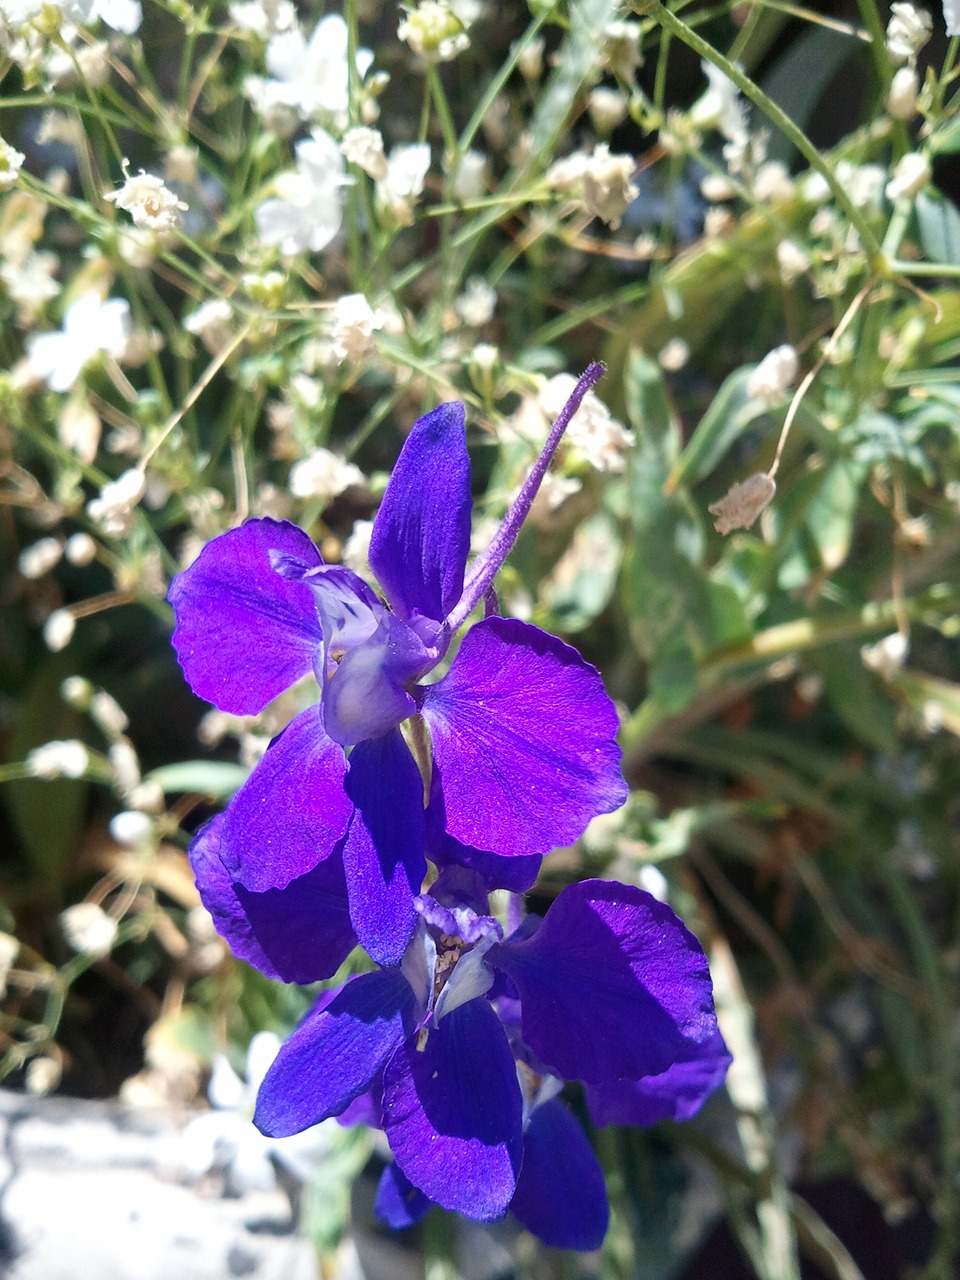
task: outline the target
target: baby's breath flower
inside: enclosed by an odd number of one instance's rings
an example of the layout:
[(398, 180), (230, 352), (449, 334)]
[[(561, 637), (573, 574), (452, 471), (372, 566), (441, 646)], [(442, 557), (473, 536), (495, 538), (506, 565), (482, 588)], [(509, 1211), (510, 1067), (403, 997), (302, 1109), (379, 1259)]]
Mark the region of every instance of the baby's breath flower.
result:
[(73, 534), (68, 538), (65, 547), (65, 557), (70, 564), (79, 567), (83, 567), (92, 563), (96, 556), (97, 546), (93, 538), (85, 532), (81, 531)]
[(372, 580), (372, 574), (369, 564), (369, 553), (373, 524), (372, 520), (356, 520), (351, 532), (343, 546), (341, 557), (343, 564), (361, 577)]
[(793, 185), (786, 165), (779, 161), (771, 160), (760, 165), (754, 178), (753, 187), (754, 194), (757, 200), (773, 204), (787, 202), (793, 195)]
[(28, 773), (34, 777), (46, 779), (65, 778), (77, 779), (83, 776), (88, 766), (90, 758), (88, 750), (84, 744), (77, 739), (70, 740), (55, 740), (37, 747), (29, 752), (25, 762)]
[(241, 29), (249, 31), (264, 40), (277, 32), (289, 30), (295, 27), (297, 22), (296, 8), (291, 0), (249, 0), (229, 5), (229, 13), (231, 18)]
[(749, 529), (772, 500), (776, 492), (776, 485), (770, 476), (762, 471), (749, 476), (744, 482), (735, 483), (724, 497), (707, 508), (716, 518), (714, 526), (717, 532), (725, 535), (738, 528)]
[(795, 379), (799, 366), (798, 356), (794, 347), (788, 344), (784, 344), (772, 350), (764, 357), (748, 377), (746, 387), (747, 395), (768, 407), (772, 407), (781, 402), (787, 390)]
[(60, 1082), (62, 1075), (62, 1068), (60, 1063), (52, 1057), (47, 1055), (40, 1055), (31, 1059), (26, 1069), (24, 1083), (25, 1091), (33, 1096), (42, 1097), (52, 1092)]
[(104, 302), (96, 293), (90, 292), (72, 302), (64, 314), (62, 331), (29, 335), (27, 342), (27, 357), (31, 371), (54, 391), (66, 391), (76, 382), (86, 364), (102, 351), (118, 359), (124, 353), (130, 338), (131, 321), (129, 305), (125, 299), (111, 298)]
[(865, 666), (887, 680), (891, 680), (904, 665), (908, 653), (909, 645), (907, 636), (898, 631), (884, 637), (871, 645), (863, 645), (860, 650), (861, 659)]
[(694, 104), (689, 113), (692, 125), (698, 129), (716, 129), (731, 142), (740, 142), (747, 134), (746, 112), (738, 89), (723, 71), (706, 61), (701, 61), (701, 67), (708, 81), (708, 89)]
[(138, 810), (124, 810), (114, 816), (109, 822), (109, 832), (115, 842), (133, 848), (147, 847), (153, 843), (155, 829), (153, 820), (146, 814)]
[(82, 394), (72, 396), (65, 402), (58, 416), (57, 425), (57, 433), (61, 444), (72, 451), (82, 463), (89, 464), (95, 460), (101, 437), (102, 425), (99, 416)]
[(690, 348), (686, 341), (676, 336), (668, 342), (661, 350), (658, 355), (658, 362), (663, 369), (668, 372), (677, 372), (685, 366), (690, 356)]
[(199, 178), (198, 159), (199, 154), (196, 148), (185, 144), (174, 144), (167, 153), (164, 164), (165, 179), (189, 187), (197, 184)]
[(319, 499), (326, 504), (352, 485), (361, 485), (365, 483), (363, 473), (353, 464), (324, 448), (320, 448), (290, 468), (289, 487), (293, 496), (302, 499)]
[[(620, 473), (625, 469), (624, 451), (634, 443), (634, 435), (612, 417), (606, 405), (591, 390), (584, 397), (578, 412), (571, 422), (566, 435), (568, 443), (584, 456), (588, 463), (598, 471)], [(544, 384), (538, 395), (538, 404), (548, 420), (554, 421), (567, 401), (576, 381), (570, 374), (558, 374)]]
[(374, 180), (379, 181), (387, 176), (387, 166), (382, 135), (377, 129), (366, 126), (357, 126), (347, 131), (340, 144), (342, 153), (348, 162), (354, 164)]
[(447, 0), (422, 0), (415, 8), (406, 10), (406, 14), (398, 29), (398, 38), (406, 42), (414, 53), (425, 61), (434, 63), (451, 61), (470, 46), (470, 40), (464, 25)]
[(138, 467), (125, 472), (115, 481), (104, 486), (98, 498), (91, 500), (87, 505), (87, 514), (109, 537), (125, 537), (132, 525), (134, 510), (144, 495), (147, 487), (145, 472)]
[(34, 580), (42, 577), (53, 569), (60, 560), (63, 552), (63, 546), (59, 539), (45, 536), (24, 549), (19, 556), (18, 567), (20, 574), (25, 578)]
[(888, 199), (892, 201), (905, 197), (911, 198), (918, 194), (929, 182), (932, 176), (932, 169), (926, 156), (918, 152), (910, 152), (901, 157), (894, 170), (892, 178), (886, 185), (884, 190)]
[(634, 20), (614, 20), (606, 24), (601, 35), (601, 45), (602, 55), (612, 73), (626, 83), (631, 82), (635, 71), (644, 63), (641, 48), (641, 37), (642, 33), (640, 23)]
[(454, 178), (452, 193), (455, 200), (465, 202), (479, 199), (486, 193), (489, 180), (489, 165), (487, 157), (481, 152), (474, 150), (469, 150), (460, 157)]
[(138, 175), (130, 176), (128, 162), (124, 161), (122, 166), (125, 179), (123, 186), (117, 190), (104, 193), (104, 199), (129, 213), (138, 228), (159, 231), (174, 230), (180, 224), (180, 212), (187, 210), (189, 206), (166, 187), (162, 179), (141, 169)]
[(583, 208), (592, 215), (599, 217), (613, 229), (619, 227), (622, 216), (628, 205), (638, 195), (638, 189), (630, 182), (637, 165), (632, 157), (624, 154), (611, 154), (607, 144), (599, 144), (592, 154), (577, 152), (557, 162), (547, 171), (546, 178), (549, 185), (561, 192), (579, 193)]
[(465, 324), (472, 327), (479, 327), (485, 324), (492, 318), (496, 306), (497, 296), (495, 289), (480, 277), (472, 277), (467, 280), (463, 293), (455, 300), (454, 305), (458, 315)]
[[(928, 12), (909, 3), (892, 3), (891, 8), (891, 15), (886, 31), (886, 44), (889, 57), (894, 64), (905, 63), (913, 59), (930, 38), (932, 31), (932, 20)], [(952, 34), (948, 22), (948, 34)]]
[(141, 777), (139, 760), (136, 752), (129, 740), (121, 738), (111, 745), (108, 752), (108, 757), (113, 770), (117, 789), (124, 795), (129, 795), (141, 784)]
[(255, 216), (259, 237), (265, 245), (277, 245), (283, 254), (290, 255), (309, 250), (317, 253), (328, 246), (339, 231), (342, 219), (342, 188), (353, 181), (346, 176), (340, 149), (331, 136), (317, 128), (311, 137), (296, 143), (297, 169), (281, 173), (274, 181), (276, 198), (268, 199), (256, 207)]
[[(0, 276), (10, 298), (18, 307), (18, 323), (28, 328), (45, 304), (60, 292), (60, 285), (55, 277), (60, 261), (52, 252), (30, 250), (22, 259), (9, 259), (0, 266)], [(0, 185), (2, 185), (2, 171), (0, 171)]]
[(894, 74), (885, 104), (888, 114), (896, 120), (911, 120), (917, 112), (918, 80), (916, 70), (911, 66), (902, 66)]
[(52, 652), (60, 652), (68, 645), (75, 631), (76, 621), (69, 609), (59, 608), (50, 613), (43, 626), (43, 638), (48, 649)]
[(811, 263), (809, 256), (795, 241), (787, 239), (780, 242), (777, 247), (777, 258), (781, 281), (788, 285), (809, 270)]
[(592, 89), (588, 96), (588, 110), (594, 127), (602, 136), (608, 136), (627, 116), (627, 102), (622, 92), (608, 87), (600, 86)]
[(17, 182), (19, 174), (26, 157), (6, 142), (0, 139), (0, 191), (11, 189)]
[(412, 222), (415, 202), (422, 193), (430, 162), (430, 148), (428, 143), (398, 145), (392, 149), (387, 162), (387, 171), (385, 177), (377, 183), (376, 193), (378, 205), (389, 212), (400, 226), (409, 226)]
[(115, 942), (117, 931), (117, 922), (104, 911), (97, 903), (81, 902), (65, 909), (60, 916), (60, 922), (66, 940), (76, 952), (93, 957), (102, 958), (109, 954)]
[(183, 326), (186, 331), (200, 338), (206, 350), (212, 354), (216, 354), (227, 346), (233, 336), (233, 313), (231, 305), (227, 299), (215, 298), (203, 303), (183, 320)]
[[(347, 110), (349, 77), (348, 36), (347, 26), (341, 15), (332, 13), (320, 18), (308, 42), (298, 26), (274, 34), (269, 41), (266, 53), (266, 63), (271, 79), (250, 78), (244, 89), (261, 115), (269, 116), (278, 110), (293, 113), (302, 120), (311, 120), (322, 114), (333, 115)], [(367, 48), (356, 49), (355, 64), (358, 77), (361, 81), (372, 64), (373, 54)]]
[(5, 996), (9, 974), (20, 948), (20, 943), (18, 939), (8, 933), (0, 932), (0, 997)]
[(381, 313), (372, 309), (362, 293), (347, 294), (338, 299), (333, 308), (331, 342), (338, 362), (361, 360), (374, 350), (372, 336), (373, 332), (383, 327), (384, 320)]
[(89, 708), (95, 689), (89, 680), (78, 675), (72, 675), (63, 680), (60, 687), (60, 695), (66, 703), (77, 710), (86, 712)]
[(109, 737), (119, 736), (125, 731), (129, 723), (127, 715), (117, 701), (109, 693), (101, 689), (96, 691), (91, 700), (90, 709), (91, 717), (101, 730)]

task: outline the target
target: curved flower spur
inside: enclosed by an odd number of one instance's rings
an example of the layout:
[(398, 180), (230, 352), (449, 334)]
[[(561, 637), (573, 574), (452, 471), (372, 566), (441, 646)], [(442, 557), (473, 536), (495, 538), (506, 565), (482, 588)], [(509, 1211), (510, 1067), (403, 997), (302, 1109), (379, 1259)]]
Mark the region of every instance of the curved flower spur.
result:
[[(373, 958), (386, 966), (400, 962), (416, 924), (414, 899), (424, 881), (424, 779), (399, 726), (415, 716), (429, 729), (431, 760), (431, 803), (451, 839), (503, 865), (501, 884), (520, 889), (504, 860), (541, 855), (575, 840), (594, 816), (617, 809), (628, 793), (620, 772), (616, 712), (597, 671), (563, 642), (526, 623), (495, 616), (494, 577), (512, 547), (562, 435), (586, 393), (602, 377), (603, 367), (594, 363), (585, 371), (549, 434), (545, 447), (489, 545), (466, 572), (471, 520), (470, 474), (462, 404), (444, 404), (417, 421), (402, 450), (374, 523), (369, 558), (386, 600), (349, 569), (324, 563), (306, 533), (290, 523), (256, 518), (214, 539), (169, 588), (177, 624), (172, 642), (193, 691), (229, 714), (254, 715), (294, 682), (313, 671), (320, 688), (319, 702), (301, 712), (275, 740), (228, 807), (218, 831), (220, 858), (234, 882), (252, 894), (279, 890), (341, 854), (353, 930)], [(465, 634), (448, 672), (433, 684), (419, 682), (442, 661), (454, 635), (481, 601), (488, 614)]]

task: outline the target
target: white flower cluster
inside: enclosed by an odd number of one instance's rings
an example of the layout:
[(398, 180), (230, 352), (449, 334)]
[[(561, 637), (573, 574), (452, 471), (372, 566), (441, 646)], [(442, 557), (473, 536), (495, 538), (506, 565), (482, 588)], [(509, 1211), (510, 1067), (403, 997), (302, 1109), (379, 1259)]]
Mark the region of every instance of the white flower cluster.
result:
[(353, 181), (346, 175), (342, 153), (334, 139), (322, 129), (315, 129), (310, 137), (295, 144), (296, 168), (278, 175), (273, 184), (276, 195), (260, 204), (255, 211), (255, 218), (261, 241), (265, 244), (278, 246), (282, 254), (291, 256), (306, 251), (318, 252), (326, 247), (338, 233), (342, 220), (342, 188)]
[(77, 380), (85, 366), (101, 352), (118, 359), (124, 355), (131, 337), (130, 307), (126, 300), (113, 298), (104, 301), (95, 293), (87, 293), (70, 304), (64, 314), (62, 331), (30, 335), (27, 340), (27, 358), (29, 369), (35, 377), (45, 381), (52, 390), (62, 392), (69, 390)]
[(579, 151), (553, 164), (546, 174), (546, 183), (555, 190), (577, 196), (585, 211), (594, 217), (598, 217), (613, 229), (618, 228), (627, 207), (638, 196), (638, 188), (631, 182), (637, 166), (633, 156), (622, 154), (612, 154), (607, 144), (601, 143), (590, 153)]
[[(320, 19), (308, 41), (298, 26), (276, 32), (269, 40), (266, 53), (267, 78), (249, 77), (245, 84), (245, 91), (257, 112), (269, 120), (287, 111), (295, 120), (312, 121), (323, 115), (334, 116), (347, 111), (348, 103), (349, 67), (347, 26), (340, 14), (330, 14)], [(361, 81), (373, 63), (371, 50), (361, 48), (356, 51), (355, 66), (358, 77)]]
[(104, 198), (120, 209), (129, 212), (135, 225), (139, 228), (163, 232), (174, 229), (180, 224), (180, 212), (187, 210), (189, 206), (166, 187), (162, 179), (141, 169), (139, 175), (130, 176), (124, 161), (124, 185), (117, 190), (104, 193)]
[(9, 27), (18, 29), (50, 14), (59, 15), (62, 21), (89, 25), (100, 19), (113, 29), (125, 34), (133, 34), (139, 29), (142, 19), (142, 8), (138, 0), (30, 0), (0, 0), (0, 16)]
[(301, 499), (320, 499), (323, 504), (327, 504), (352, 485), (363, 485), (366, 479), (358, 468), (327, 449), (319, 448), (291, 468), (289, 479), (289, 488), (294, 497)]
[(24, 153), (18, 151), (5, 141), (0, 138), (0, 191), (8, 190), (16, 185), (25, 157)]
[[(620, 473), (625, 469), (625, 450), (634, 443), (634, 435), (612, 416), (607, 407), (593, 391), (588, 391), (566, 432), (566, 442), (581, 454), (592, 467), (601, 472)], [(547, 381), (540, 390), (538, 400), (543, 413), (552, 421), (558, 416), (574, 390), (576, 379), (567, 374), (558, 374)]]
[(465, 26), (454, 10), (448, 0), (422, 0), (414, 9), (407, 9), (398, 29), (398, 38), (406, 42), (415, 54), (426, 61), (434, 63), (451, 61), (470, 46), (470, 39)]

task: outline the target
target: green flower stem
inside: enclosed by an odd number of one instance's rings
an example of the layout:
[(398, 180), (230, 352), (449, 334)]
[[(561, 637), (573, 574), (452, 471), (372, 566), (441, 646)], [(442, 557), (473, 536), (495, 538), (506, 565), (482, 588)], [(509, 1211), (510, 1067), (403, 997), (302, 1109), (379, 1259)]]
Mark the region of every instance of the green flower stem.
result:
[(549, 10), (544, 6), (543, 11), (530, 25), (519, 40), (512, 47), (509, 55), (496, 74), (489, 82), (474, 111), (460, 135), (459, 142), (460, 155), (466, 153), (471, 147), (483, 123), (495, 100), (499, 97), (517, 66), (525, 50), (536, 37), (546, 21)]
[(795, 122), (734, 63), (725, 57), (668, 9), (658, 0), (633, 0), (633, 7), (638, 13), (654, 18), (667, 31), (671, 32), (702, 57), (720, 69), (744, 95), (758, 107), (767, 117), (797, 148), (813, 169), (822, 175), (827, 182), (836, 203), (856, 230), (876, 272), (885, 276), (890, 274), (890, 265), (883, 254), (878, 240), (860, 210), (855, 207), (842, 184), (811, 141)]

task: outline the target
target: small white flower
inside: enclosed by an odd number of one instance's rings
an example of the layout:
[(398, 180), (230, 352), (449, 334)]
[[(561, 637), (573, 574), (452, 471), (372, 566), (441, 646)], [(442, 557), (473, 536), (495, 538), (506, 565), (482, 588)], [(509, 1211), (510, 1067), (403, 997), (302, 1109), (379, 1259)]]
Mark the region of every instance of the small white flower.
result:
[(369, 553), (373, 527), (373, 520), (356, 520), (351, 532), (343, 546), (341, 558), (343, 564), (361, 577), (371, 579), (372, 575), (369, 564)]
[(479, 327), (489, 322), (493, 316), (497, 300), (496, 290), (480, 277), (472, 277), (467, 280), (463, 293), (455, 301), (454, 305), (458, 315), (465, 324), (471, 327)]
[(83, 531), (72, 534), (67, 540), (65, 550), (65, 556), (69, 563), (78, 567), (83, 567), (92, 563), (96, 556), (97, 546), (93, 538)]
[(794, 347), (788, 344), (784, 344), (772, 350), (764, 357), (747, 378), (746, 389), (748, 396), (763, 403), (767, 407), (772, 407), (781, 402), (796, 376), (799, 368), (798, 356)]
[(760, 165), (754, 177), (753, 188), (756, 199), (766, 203), (783, 203), (790, 200), (793, 194), (793, 184), (786, 166), (781, 161), (770, 160)]
[(334, 353), (340, 363), (349, 360), (358, 362), (374, 350), (372, 334), (383, 327), (384, 318), (381, 312), (372, 309), (363, 294), (355, 293), (342, 296), (335, 304), (332, 313), (332, 324), (331, 339)]
[(393, 148), (387, 162), (387, 171), (385, 177), (377, 183), (376, 194), (378, 205), (389, 211), (402, 227), (412, 224), (414, 204), (422, 193), (431, 158), (429, 143), (399, 145)]
[[(624, 451), (634, 443), (634, 435), (612, 417), (606, 405), (592, 391), (588, 391), (566, 432), (567, 442), (581, 453), (591, 466), (601, 472), (620, 473), (625, 469)], [(557, 417), (568, 400), (576, 384), (576, 379), (567, 374), (558, 374), (544, 384), (538, 395), (539, 406), (550, 422)]]
[[(26, 325), (30, 323), (42, 309), (45, 303), (55, 297), (60, 291), (60, 283), (54, 278), (60, 264), (57, 256), (51, 252), (30, 250), (22, 259), (9, 259), (0, 266), (0, 276), (11, 299), (19, 308), (18, 321)], [(0, 186), (2, 186), (2, 171), (0, 171)]]
[(103, 689), (98, 689), (93, 696), (90, 705), (90, 713), (97, 726), (109, 737), (114, 737), (122, 734), (128, 726), (129, 722), (127, 715), (117, 701)]
[(18, 561), (18, 570), (24, 578), (35, 580), (42, 577), (55, 567), (60, 560), (63, 552), (63, 544), (55, 537), (44, 537), (33, 543), (21, 552)]
[(356, 165), (371, 178), (378, 181), (387, 176), (387, 164), (382, 135), (374, 128), (366, 126), (357, 126), (347, 131), (341, 142), (341, 151), (348, 162)]
[[(892, 3), (891, 8), (891, 15), (886, 31), (886, 44), (889, 57), (894, 64), (905, 63), (913, 59), (930, 38), (932, 31), (932, 20), (928, 12), (909, 3)], [(952, 0), (945, 0), (944, 11), (948, 35), (956, 34), (950, 30), (950, 22), (947, 11)]]
[(145, 848), (152, 845), (154, 838), (154, 824), (152, 819), (146, 814), (137, 810), (125, 810), (115, 815), (108, 824), (111, 837), (118, 843), (133, 848)]
[(398, 29), (398, 38), (406, 42), (417, 56), (430, 63), (449, 62), (470, 46), (470, 40), (464, 24), (446, 0), (422, 0), (414, 9), (408, 9)]
[(230, 17), (241, 29), (249, 31), (265, 40), (270, 36), (279, 32), (289, 30), (296, 26), (297, 18), (296, 9), (291, 0), (248, 0), (228, 6)]
[(109, 299), (103, 302), (96, 293), (88, 293), (71, 303), (65, 312), (62, 331), (30, 335), (27, 340), (27, 357), (32, 374), (44, 380), (53, 391), (66, 391), (75, 383), (86, 364), (103, 351), (117, 359), (124, 353), (130, 338), (131, 322), (129, 303), (124, 299)]
[(288, 485), (292, 494), (299, 499), (320, 499), (326, 504), (352, 485), (361, 485), (365, 483), (363, 473), (353, 464), (324, 448), (319, 448), (291, 468)]
[(738, 89), (722, 70), (705, 60), (700, 63), (708, 82), (708, 89), (694, 104), (689, 113), (691, 124), (698, 129), (716, 129), (729, 141), (740, 144), (748, 133), (746, 112)]
[(788, 239), (779, 242), (777, 249), (777, 258), (781, 281), (786, 284), (790, 284), (809, 270), (811, 262), (808, 254), (794, 241)]
[(86, 508), (88, 516), (98, 525), (107, 536), (124, 538), (132, 526), (134, 510), (146, 492), (147, 484), (144, 471), (138, 467), (125, 472), (115, 481), (104, 486), (97, 498), (90, 501)]
[(76, 709), (85, 712), (89, 709), (94, 691), (93, 685), (84, 677), (74, 675), (66, 678), (61, 684), (60, 693), (65, 702)]
[(83, 776), (89, 764), (89, 753), (85, 745), (77, 739), (51, 741), (30, 751), (25, 762), (28, 773), (35, 778), (53, 779), (62, 777), (75, 779)]
[(929, 182), (932, 176), (932, 169), (926, 156), (918, 152), (910, 152), (901, 157), (894, 170), (891, 180), (886, 184), (885, 193), (889, 200), (895, 201), (901, 198), (911, 198), (918, 194)]
[(43, 638), (48, 649), (52, 652), (60, 652), (68, 645), (74, 634), (76, 626), (76, 621), (69, 609), (59, 608), (50, 613), (43, 626)]
[(916, 115), (917, 109), (918, 81), (916, 70), (910, 66), (904, 66), (899, 68), (893, 77), (886, 101), (886, 110), (892, 118), (905, 121), (910, 120)]
[(60, 922), (65, 937), (70, 946), (80, 954), (101, 958), (109, 954), (113, 946), (117, 932), (117, 922), (97, 904), (90, 902), (81, 902), (65, 909), (60, 916)]
[[(321, 113), (338, 114), (348, 109), (348, 35), (346, 23), (339, 14), (329, 14), (319, 20), (308, 42), (298, 27), (273, 35), (267, 46), (266, 65), (271, 78), (255, 83), (252, 94), (255, 110), (266, 115), (278, 107), (291, 109), (303, 120), (312, 120)], [(373, 61), (373, 53), (367, 49), (357, 49), (356, 68), (359, 79), (363, 78)]]
[(960, 2), (957, 0), (943, 0), (943, 11), (946, 33), (948, 37), (952, 37), (960, 35)]
[(40, 16), (59, 15), (63, 21), (89, 25), (100, 19), (112, 28), (125, 34), (132, 34), (138, 30), (142, 19), (142, 12), (139, 0), (59, 0), (59, 4), (51, 0), (0, 0), (0, 16), (12, 27), (16, 28), (33, 21)]
[(469, 150), (460, 157), (453, 182), (452, 193), (454, 199), (464, 203), (480, 199), (486, 194), (489, 182), (489, 163), (485, 154), (475, 150)]
[(265, 244), (278, 246), (282, 254), (291, 255), (306, 251), (320, 252), (333, 240), (340, 228), (342, 220), (342, 187), (349, 184), (340, 150), (330, 135), (318, 128), (311, 137), (296, 144), (297, 169), (279, 175), (273, 183), (278, 196), (261, 203), (254, 212), (260, 238)]
[(708, 507), (708, 511), (716, 517), (714, 526), (716, 531), (724, 535), (738, 528), (749, 529), (775, 496), (777, 485), (767, 473), (759, 472), (750, 476), (743, 482), (735, 483), (722, 499)]
[(131, 176), (125, 160), (123, 166), (125, 181), (120, 189), (104, 193), (104, 199), (130, 214), (135, 225), (139, 228), (163, 232), (174, 229), (180, 225), (180, 213), (187, 210), (189, 206), (166, 187), (162, 179), (141, 169), (139, 175)]
[(26, 157), (6, 142), (0, 139), (0, 191), (8, 190), (16, 185), (21, 169)]
[(636, 168), (634, 158), (625, 154), (611, 154), (608, 145), (604, 143), (598, 145), (592, 154), (576, 152), (552, 165), (545, 175), (548, 185), (561, 192), (578, 194), (584, 209), (593, 216), (599, 217), (613, 229), (619, 227), (622, 216), (629, 203), (637, 197), (638, 190), (631, 180)]
[(227, 299), (217, 298), (206, 301), (184, 319), (183, 325), (187, 332), (199, 337), (208, 352), (216, 354), (225, 348), (233, 336), (233, 313), (231, 305)]
[(884, 637), (873, 644), (862, 646), (860, 651), (861, 659), (866, 667), (880, 675), (883, 679), (891, 680), (904, 665), (909, 649), (909, 644), (907, 636), (898, 631)]
[(111, 745), (108, 752), (108, 758), (113, 769), (117, 787), (124, 796), (130, 796), (140, 784), (141, 780), (139, 760), (135, 750), (128, 739), (120, 739)]
[(543, 71), (545, 44), (543, 37), (537, 36), (526, 43), (520, 53), (518, 60), (518, 68), (525, 79), (529, 81), (538, 81)]
[(600, 86), (592, 89), (588, 96), (588, 110), (595, 129), (602, 135), (606, 136), (627, 118), (627, 101), (621, 91), (607, 87)]
[(628, 83), (633, 80), (635, 71), (644, 63), (641, 49), (642, 29), (640, 23), (632, 19), (627, 20), (617, 19), (607, 23), (603, 29), (600, 41), (603, 56), (611, 70), (619, 79)]
[(47, 1055), (40, 1055), (31, 1059), (26, 1070), (24, 1084), (25, 1091), (33, 1096), (41, 1097), (47, 1095), (57, 1087), (62, 1077), (62, 1068), (60, 1063), (55, 1059)]
[(690, 357), (690, 349), (688, 343), (683, 338), (675, 337), (664, 346), (658, 354), (658, 362), (663, 369), (668, 372), (677, 372), (686, 365)]

